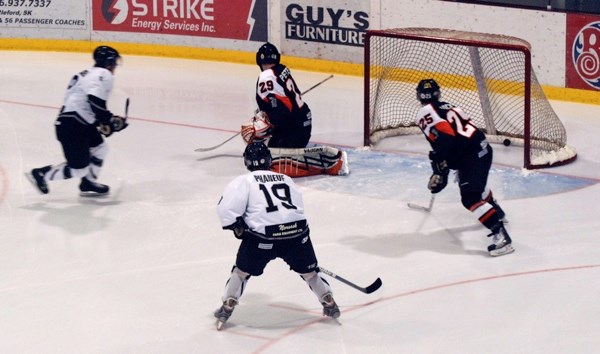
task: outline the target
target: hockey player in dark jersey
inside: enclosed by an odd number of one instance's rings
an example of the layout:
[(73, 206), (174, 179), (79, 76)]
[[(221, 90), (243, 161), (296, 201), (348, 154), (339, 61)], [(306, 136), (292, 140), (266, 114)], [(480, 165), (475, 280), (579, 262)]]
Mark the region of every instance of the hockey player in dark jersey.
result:
[(272, 43), (266, 43), (259, 48), (256, 54), (256, 61), (262, 71), (257, 81), (256, 100), (260, 111), (266, 112), (273, 127), (272, 133), (268, 143), (268, 147), (285, 148), (302, 148), (306, 147), (311, 136), (312, 124), (312, 116), (310, 108), (302, 99), (301, 93), (291, 74), (290, 69), (280, 63), (280, 53)]
[(256, 54), (256, 63), (260, 68), (261, 72), (256, 85), (256, 100), (258, 107), (258, 111), (250, 124), (242, 125), (242, 136), (247, 143), (257, 139), (266, 141), (273, 154), (274, 162), (272, 169), (293, 177), (300, 177), (320, 174), (347, 175), (349, 171), (346, 153), (335, 148), (326, 146), (307, 148), (311, 136), (312, 126), (312, 114), (308, 105), (303, 101), (301, 92), (294, 79), (289, 68), (280, 63), (281, 56), (276, 46), (270, 43), (264, 43), (258, 50)]
[(334, 300), (330, 286), (320, 275), (318, 264), (310, 237), (310, 230), (305, 216), (302, 194), (290, 176), (270, 171), (272, 157), (268, 148), (258, 140), (247, 145), (244, 154), (244, 161), (249, 173), (236, 177), (225, 189), (217, 207), (217, 212), (223, 229), (232, 230), (236, 238), (242, 239), (237, 255), (236, 261), (225, 287), (222, 306), (214, 312), (217, 323), (217, 329), (220, 330), (231, 315), (243, 292), (247, 282), (251, 276), (260, 276), (269, 262), (276, 258), (281, 258), (297, 273), (304, 279), (323, 307), (323, 315), (335, 318), (340, 317), (340, 311)]
[(499, 256), (513, 252), (512, 241), (504, 226), (503, 221), (505, 214), (493, 197), (492, 192), (487, 186), (487, 181), (493, 158), (493, 151), (483, 132), (473, 125), (469, 117), (461, 108), (440, 100), (441, 96), (440, 87), (434, 79), (425, 79), (420, 81), (416, 89), (417, 99), (421, 102), (422, 106), (417, 113), (416, 122), (431, 145), (432, 150), (429, 154), (433, 171), (428, 184), (431, 193), (438, 193), (446, 187), (450, 169), (456, 170), (463, 206), (476, 215), (479, 221), (490, 230), (493, 243), (487, 248), (491, 256)]

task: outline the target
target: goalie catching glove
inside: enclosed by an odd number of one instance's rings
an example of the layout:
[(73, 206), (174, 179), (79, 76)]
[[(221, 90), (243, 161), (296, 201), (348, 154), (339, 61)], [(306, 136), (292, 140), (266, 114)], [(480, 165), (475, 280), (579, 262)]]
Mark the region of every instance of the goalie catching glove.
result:
[(97, 128), (100, 133), (106, 137), (109, 137), (113, 132), (118, 132), (125, 129), (129, 125), (126, 118), (117, 115), (113, 115), (107, 122), (103, 122), (99, 123)]
[(265, 112), (261, 111), (257, 111), (252, 119), (250, 123), (244, 124), (241, 127), (241, 135), (244, 141), (248, 144), (253, 141), (258, 140), (264, 140), (268, 139), (271, 135), (272, 129), (273, 127), (269, 120), (268, 116)]
[(434, 151), (430, 151), (429, 155), (433, 172), (428, 183), (428, 189), (434, 194), (438, 193), (444, 189), (447, 185), (449, 170), (446, 160), (440, 159)]

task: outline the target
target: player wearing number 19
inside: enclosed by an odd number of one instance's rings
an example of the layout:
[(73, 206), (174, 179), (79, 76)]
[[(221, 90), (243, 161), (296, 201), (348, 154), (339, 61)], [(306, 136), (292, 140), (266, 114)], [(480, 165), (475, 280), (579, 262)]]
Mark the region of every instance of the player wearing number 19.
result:
[(457, 171), (459, 187), (463, 206), (477, 216), (479, 222), (489, 229), (493, 242), (487, 249), (491, 256), (499, 256), (513, 252), (512, 241), (504, 226), (503, 221), (505, 214), (493, 197), (492, 192), (487, 185), (488, 177), (492, 162), (493, 151), (483, 132), (473, 125), (469, 117), (461, 108), (446, 102), (440, 101), (441, 97), (440, 87), (434, 79), (425, 79), (420, 81), (416, 89), (417, 99), (422, 103), (415, 120), (433, 149), (429, 154), (433, 171), (428, 184), (431, 193), (437, 193), (446, 187), (450, 168)]
[(250, 142), (244, 152), (244, 161), (249, 173), (239, 176), (227, 185), (217, 207), (217, 212), (223, 229), (232, 230), (236, 238), (241, 239), (235, 263), (226, 284), (222, 299), (222, 306), (214, 312), (217, 323), (217, 329), (221, 329), (231, 315), (241, 296), (250, 277), (261, 275), (268, 262), (276, 258), (281, 258), (289, 265), (290, 269), (299, 274), (309, 286), (323, 307), (323, 315), (335, 318), (340, 317), (340, 311), (333, 298), (330, 286), (320, 275), (317, 259), (310, 239), (308, 222), (305, 217), (302, 195), (290, 176), (269, 170), (272, 160), (269, 149), (261, 142)]

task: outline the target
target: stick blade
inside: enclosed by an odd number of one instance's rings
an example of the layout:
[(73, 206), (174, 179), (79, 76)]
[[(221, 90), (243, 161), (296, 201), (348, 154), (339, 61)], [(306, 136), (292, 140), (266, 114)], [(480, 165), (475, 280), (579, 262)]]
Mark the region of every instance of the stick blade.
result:
[(425, 212), (429, 212), (432, 210), (428, 207), (426, 207), (424, 206), (411, 203), (407, 203), (408, 208), (416, 210), (420, 210)]
[(374, 292), (379, 289), (382, 285), (382, 280), (379, 278), (377, 278), (373, 283), (365, 288), (365, 292), (368, 294), (370, 294)]

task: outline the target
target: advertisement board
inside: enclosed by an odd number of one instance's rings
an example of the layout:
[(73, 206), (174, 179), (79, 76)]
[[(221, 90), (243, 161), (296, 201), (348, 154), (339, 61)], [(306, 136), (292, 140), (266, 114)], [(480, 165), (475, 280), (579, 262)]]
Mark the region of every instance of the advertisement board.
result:
[(370, 24), (370, 0), (345, 1), (341, 0), (331, 0), (327, 1), (319, 0), (305, 1), (281, 0), (282, 44), (283, 50), (298, 56), (312, 56), (322, 59), (356, 62), (361, 62), (365, 36)]
[(52, 0), (0, 0), (0, 28), (13, 28), (60, 29), (83, 30), (88, 29), (88, 22), (87, 18), (88, 10), (88, 1), (71, 2)]
[(600, 16), (593, 15), (567, 14), (566, 53), (566, 70), (565, 81), (566, 88), (571, 88), (593, 90), (600, 90)]
[(140, 33), (148, 33), (160, 35), (171, 35), (194, 36), (259, 41), (267, 41), (267, 0), (98, 0), (93, 0), (92, 8), (93, 30), (100, 31), (106, 31)]

